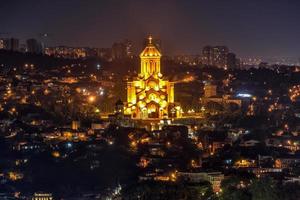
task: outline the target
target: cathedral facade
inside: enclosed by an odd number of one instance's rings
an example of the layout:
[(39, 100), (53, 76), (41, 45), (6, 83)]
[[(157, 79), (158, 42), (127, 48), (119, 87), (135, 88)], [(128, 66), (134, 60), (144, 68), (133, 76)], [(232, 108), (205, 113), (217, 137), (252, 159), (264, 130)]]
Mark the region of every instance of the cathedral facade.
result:
[(152, 38), (151, 35), (148, 39), (148, 43), (144, 50), (140, 53), (141, 65), (140, 72), (138, 76), (132, 81), (127, 83), (127, 102), (125, 110), (125, 114), (130, 114), (132, 118), (137, 119), (160, 119), (172, 117), (176, 117), (180, 114), (181, 110), (179, 106), (175, 106), (174, 99), (174, 83), (164, 79), (163, 75), (162, 75), (160, 70), (161, 66), (160, 60), (162, 55), (156, 47), (152, 42)]

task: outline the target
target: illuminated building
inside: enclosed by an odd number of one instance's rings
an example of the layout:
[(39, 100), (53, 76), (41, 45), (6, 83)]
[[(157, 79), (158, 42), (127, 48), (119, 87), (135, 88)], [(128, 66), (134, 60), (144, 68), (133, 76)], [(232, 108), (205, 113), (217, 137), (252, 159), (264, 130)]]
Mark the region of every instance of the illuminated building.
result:
[(225, 46), (217, 46), (213, 47), (211, 46), (207, 46), (203, 48), (203, 53), (202, 51), (203, 57), (203, 64), (209, 65), (216, 66), (220, 68), (227, 68), (227, 56), (229, 52), (228, 48)]
[(236, 104), (240, 109), (242, 105), (242, 100), (237, 98), (234, 98), (230, 95), (221, 95), (223, 96), (218, 95), (217, 90), (217, 86), (209, 83), (204, 86), (204, 96), (200, 98), (200, 100), (202, 104), (207, 106), (210, 102), (216, 103), (225, 107), (231, 104)]
[(23, 179), (23, 177), (24, 177), (22, 173), (11, 171), (13, 172), (8, 172), (8, 177), (11, 181), (15, 181)]
[(126, 114), (131, 114), (132, 118), (137, 119), (158, 119), (172, 117), (179, 117), (181, 113), (181, 109), (179, 106), (175, 106), (174, 99), (174, 83), (164, 79), (162, 74), (160, 70), (161, 66), (160, 60), (162, 55), (157, 48), (152, 42), (152, 38), (151, 35), (148, 39), (148, 43), (145, 48), (140, 55), (141, 61), (141, 69), (139, 75), (132, 81), (127, 83), (127, 103), (125, 111)]
[(71, 59), (83, 58), (87, 57), (87, 48), (75, 47), (70, 47), (60, 46), (58, 47), (49, 47), (45, 48), (45, 54), (50, 56), (66, 58), (73, 58)]
[(15, 38), (6, 38), (4, 39), (0, 39), (0, 49), (4, 49), (12, 51), (18, 51), (19, 49), (19, 40)]
[(191, 183), (200, 183), (204, 181), (207, 181), (211, 183), (213, 190), (216, 193), (221, 192), (221, 183), (224, 178), (224, 174), (223, 174), (220, 172), (178, 172), (177, 175), (180, 178)]
[(78, 121), (72, 121), (71, 128), (73, 130), (78, 130), (80, 127), (80, 122)]
[(37, 192), (39, 193), (34, 193), (33, 197), (32, 195), (32, 200), (53, 200), (52, 194), (51, 193), (47, 193)]
[(5, 47), (4, 42), (5, 44), (4, 39), (0, 39), (0, 49), (4, 49)]
[(208, 98), (217, 96), (217, 86), (215, 85), (210, 84), (206, 84), (204, 87), (204, 97)]
[(236, 161), (234, 165), (236, 168), (240, 168), (251, 167), (255, 167), (255, 164), (256, 166), (255, 160), (242, 159), (237, 161)]

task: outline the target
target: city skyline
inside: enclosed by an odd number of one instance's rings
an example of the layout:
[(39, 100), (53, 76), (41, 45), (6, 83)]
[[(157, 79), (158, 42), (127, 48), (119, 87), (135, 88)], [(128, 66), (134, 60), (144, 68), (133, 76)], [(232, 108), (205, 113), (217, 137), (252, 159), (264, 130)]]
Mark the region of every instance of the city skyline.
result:
[(264, 0), (243, 1), (239, 0), (159, 0), (146, 1), (142, 0), (26, 0), (11, 0), (1, 4), (0, 15), (0, 199), (23, 200), (182, 200), (289, 200), (300, 199), (300, 54), (299, 37), (300, 29), (298, 25), (300, 2), (293, 0), (278, 1)]
[(15, 37), (24, 40), (31, 38), (43, 39), (40, 34), (47, 33), (46, 45), (51, 46), (59, 45), (76, 46), (109, 47), (114, 42), (119, 41), (125, 38), (132, 39), (137, 53), (142, 47), (142, 42), (145, 36), (150, 34), (163, 41), (162, 47), (166, 55), (189, 54), (200, 54), (205, 45), (226, 45), (240, 57), (261, 57), (265, 59), (272, 57), (291, 57), (298, 58), (300, 49), (296, 44), (300, 42), (297, 36), (300, 30), (297, 26), (297, 20), (300, 14), (296, 12), (300, 5), (298, 1), (273, 1), (245, 2), (231, 1), (227, 2), (207, 1), (190, 1), (186, 2), (172, 1), (154, 1), (150, 7), (147, 1), (104, 1), (99, 2), (93, 1), (86, 2), (78, 0), (70, 1), (45, 1), (37, 2), (29, 1), (16, 3), (15, 1), (5, 2), (0, 9), (1, 22), (0, 37)]

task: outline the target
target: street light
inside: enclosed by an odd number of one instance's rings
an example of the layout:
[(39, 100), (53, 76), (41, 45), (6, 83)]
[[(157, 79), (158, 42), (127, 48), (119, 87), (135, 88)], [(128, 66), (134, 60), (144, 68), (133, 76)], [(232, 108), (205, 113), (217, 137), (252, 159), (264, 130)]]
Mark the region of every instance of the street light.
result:
[(89, 96), (88, 99), (89, 102), (92, 103), (95, 101), (95, 96)]

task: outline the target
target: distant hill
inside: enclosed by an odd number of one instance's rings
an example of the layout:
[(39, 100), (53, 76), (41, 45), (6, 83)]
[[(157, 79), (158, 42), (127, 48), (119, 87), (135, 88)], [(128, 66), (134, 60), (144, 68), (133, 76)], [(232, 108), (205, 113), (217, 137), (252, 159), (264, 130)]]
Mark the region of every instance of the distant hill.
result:
[(4, 50), (0, 50), (0, 65), (2, 65), (12, 67), (20, 67), (27, 63), (33, 64), (40, 67), (45, 68), (51, 67), (60, 66), (73, 63), (74, 61), (75, 60), (61, 58), (57, 58), (50, 56), (39, 54), (25, 53), (10, 51)]

